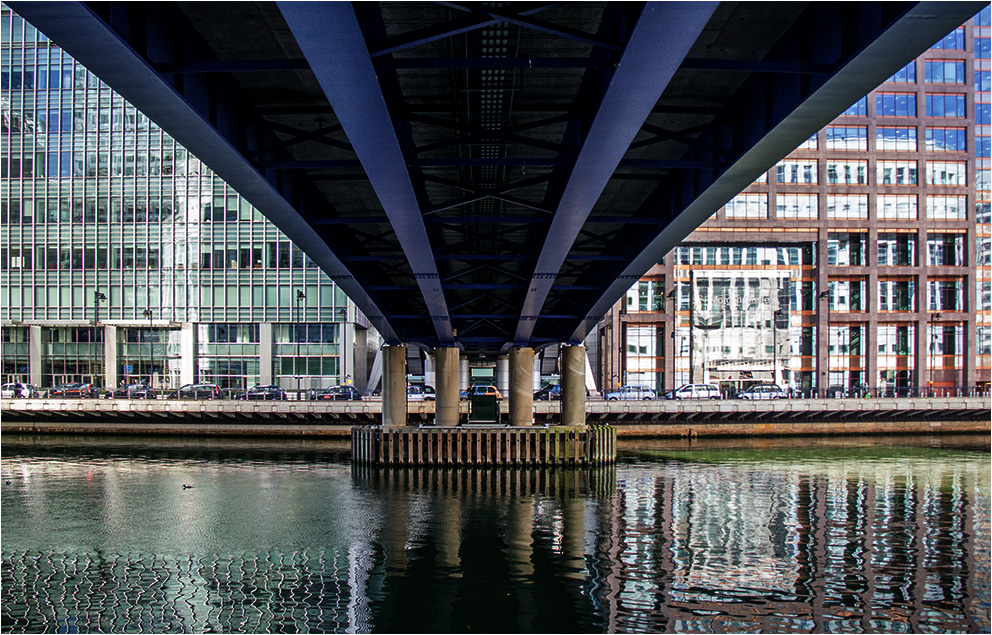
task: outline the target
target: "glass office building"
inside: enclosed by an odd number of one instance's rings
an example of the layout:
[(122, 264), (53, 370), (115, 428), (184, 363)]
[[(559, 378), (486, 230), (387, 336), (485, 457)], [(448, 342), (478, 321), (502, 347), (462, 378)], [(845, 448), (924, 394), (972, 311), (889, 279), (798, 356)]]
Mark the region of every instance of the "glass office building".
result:
[(168, 135), (22, 19), (5, 7), (0, 10), (0, 94), (2, 191), (0, 195), (0, 327), (2, 334), (2, 382), (25, 381), (45, 388), (64, 382), (86, 382), (109, 387), (123, 382), (148, 381), (161, 388), (206, 381), (234, 391), (258, 383), (305, 389), (352, 382), (364, 388), (368, 350), (377, 350), (375, 335), (347, 297), (269, 221)]
[(602, 321), (598, 333), (600, 387), (639, 383), (662, 391), (688, 383), (715, 383), (728, 395), (755, 383), (773, 382), (797, 391), (849, 395), (864, 389), (892, 394), (988, 391), (992, 370), (992, 214), (990, 210), (990, 61), (990, 11), (988, 7), (856, 103), (728, 203), (639, 281)]

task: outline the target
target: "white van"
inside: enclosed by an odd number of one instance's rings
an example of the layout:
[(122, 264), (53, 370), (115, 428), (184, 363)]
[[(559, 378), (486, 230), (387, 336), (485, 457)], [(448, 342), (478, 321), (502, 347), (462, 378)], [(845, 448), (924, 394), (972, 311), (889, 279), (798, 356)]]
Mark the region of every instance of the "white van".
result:
[(673, 398), (678, 399), (720, 399), (720, 394), (719, 389), (714, 384), (686, 384), (674, 391)]

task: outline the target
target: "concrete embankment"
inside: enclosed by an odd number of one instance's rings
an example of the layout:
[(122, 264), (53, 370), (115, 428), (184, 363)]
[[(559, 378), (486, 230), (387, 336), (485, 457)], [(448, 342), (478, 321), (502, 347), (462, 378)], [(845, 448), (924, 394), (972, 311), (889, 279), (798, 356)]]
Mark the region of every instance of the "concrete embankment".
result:
[[(952, 434), (992, 432), (992, 408), (987, 398), (917, 398), (913, 399), (866, 399), (755, 401), (668, 401), (616, 402), (590, 401), (587, 405), (587, 423), (615, 425), (619, 437), (639, 438)], [(380, 402), (244, 402), (233, 401), (17, 400), (0, 401), (0, 432), (7, 434), (147, 435), (324, 438), (349, 438), (353, 425), (376, 425), (381, 422)], [(433, 403), (408, 403), (410, 425), (429, 425), (433, 418)], [(555, 425), (561, 406), (556, 402), (535, 403), (535, 424)], [(462, 404), (464, 418), (468, 406)]]

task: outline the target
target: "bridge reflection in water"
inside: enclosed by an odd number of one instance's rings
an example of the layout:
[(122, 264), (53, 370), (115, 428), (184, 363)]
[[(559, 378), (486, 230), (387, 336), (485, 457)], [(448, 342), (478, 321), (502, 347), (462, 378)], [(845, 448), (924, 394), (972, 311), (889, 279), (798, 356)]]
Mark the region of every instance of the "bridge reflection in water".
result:
[(345, 446), (322, 442), (210, 442), (49, 439), (4, 438), (3, 464), (3, 572), (2, 624), (4, 632), (103, 631), (401, 632), (878, 631), (989, 631), (990, 474), (987, 437), (969, 438), (969, 446), (948, 449), (848, 442), (844, 445), (778, 441), (745, 448), (716, 444), (660, 443), (622, 448), (618, 465), (580, 470), (497, 469), (370, 469), (349, 466)]

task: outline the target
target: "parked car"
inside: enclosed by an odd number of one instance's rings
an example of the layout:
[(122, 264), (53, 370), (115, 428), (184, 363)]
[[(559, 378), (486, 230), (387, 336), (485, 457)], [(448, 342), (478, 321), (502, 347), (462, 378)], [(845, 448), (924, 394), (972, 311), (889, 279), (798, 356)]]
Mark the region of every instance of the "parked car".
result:
[(607, 393), (605, 397), (606, 401), (627, 400), (653, 400), (657, 399), (657, 395), (655, 391), (648, 386), (634, 385), (622, 386), (618, 391)]
[(674, 399), (711, 399), (715, 400), (720, 398), (720, 392), (717, 386), (712, 384), (686, 384), (675, 390), (673, 396)]
[(339, 385), (317, 393), (315, 397), (317, 400), (350, 401), (355, 401), (362, 400), (362, 396), (358, 390), (353, 386), (349, 385)]
[(433, 386), (426, 385), (409, 385), (407, 388), (407, 401), (432, 401), (436, 400), (436, 392)]
[(475, 386), (470, 386), (467, 390), (460, 393), (460, 399), (469, 399), (473, 396), (484, 395), (495, 395), (498, 401), (503, 399), (503, 397), (499, 390), (494, 386), (490, 385), (477, 385)]
[(223, 392), (216, 384), (188, 384), (181, 387), (173, 393), (169, 395), (168, 399), (221, 399), (225, 396)]
[(0, 398), (40, 398), (40, 392), (36, 387), (19, 382), (14, 382), (0, 385)]
[(245, 392), (236, 394), (234, 398), (240, 400), (287, 400), (287, 394), (285, 390), (278, 386), (274, 385), (254, 385)]
[(550, 384), (543, 387), (538, 391), (534, 392), (533, 397), (534, 400), (557, 400), (561, 398), (561, 386), (558, 384)]
[(98, 390), (92, 384), (86, 383), (65, 383), (59, 384), (48, 391), (47, 397), (74, 398), (85, 398), (94, 397), (98, 394)]
[(788, 397), (787, 393), (777, 384), (756, 384), (737, 394), (737, 398), (747, 400), (780, 399), (784, 399)]
[(142, 383), (133, 383), (117, 389), (112, 394), (113, 398), (148, 399), (153, 399), (157, 398), (157, 393), (146, 384)]

